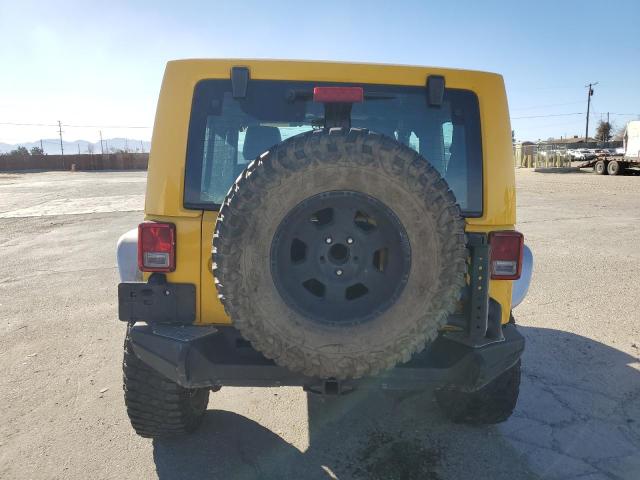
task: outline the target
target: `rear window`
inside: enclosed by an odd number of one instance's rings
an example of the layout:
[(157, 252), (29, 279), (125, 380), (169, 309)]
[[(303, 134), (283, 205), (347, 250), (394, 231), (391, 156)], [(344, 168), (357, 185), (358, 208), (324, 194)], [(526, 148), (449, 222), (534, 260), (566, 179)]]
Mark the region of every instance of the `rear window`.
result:
[[(251, 80), (245, 99), (232, 98), (231, 80), (206, 80), (198, 83), (194, 93), (188, 138), (184, 204), (186, 208), (210, 210), (218, 210), (231, 185), (247, 164), (272, 146), (290, 137), (323, 126), (324, 106), (311, 100), (288, 101), (292, 91), (312, 91), (314, 86), (341, 85), (337, 83), (269, 81)], [(471, 91), (446, 89), (442, 107), (428, 107), (425, 88), (382, 85), (357, 85), (363, 87), (365, 96), (374, 98), (353, 105), (351, 120), (352, 127), (365, 128), (388, 135), (417, 151), (439, 171), (452, 189), (465, 216), (480, 216), (482, 212), (482, 158), (479, 107), (476, 95)], [(251, 128), (265, 125), (274, 128)]]

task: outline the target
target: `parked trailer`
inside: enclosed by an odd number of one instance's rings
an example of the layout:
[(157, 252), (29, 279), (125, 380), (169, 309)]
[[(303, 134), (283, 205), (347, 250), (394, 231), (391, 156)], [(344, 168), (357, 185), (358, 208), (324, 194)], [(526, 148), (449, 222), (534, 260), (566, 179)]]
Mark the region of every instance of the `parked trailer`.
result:
[(623, 139), (624, 143), (624, 154), (614, 155), (599, 155), (594, 158), (580, 164), (578, 168), (585, 168), (592, 167), (597, 174), (621, 175), (626, 171), (633, 168), (640, 168), (640, 121), (630, 121), (626, 126)]
[(577, 167), (582, 168), (593, 168), (594, 172), (600, 175), (624, 175), (629, 169), (640, 168), (640, 162), (638, 158), (626, 157), (623, 155), (600, 155), (595, 158), (582, 163)]

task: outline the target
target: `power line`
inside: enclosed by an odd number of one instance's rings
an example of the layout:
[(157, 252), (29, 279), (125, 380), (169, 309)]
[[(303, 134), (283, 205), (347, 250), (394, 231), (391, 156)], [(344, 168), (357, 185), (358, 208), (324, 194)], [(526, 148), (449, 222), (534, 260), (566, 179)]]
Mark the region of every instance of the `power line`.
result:
[(575, 84), (574, 86), (562, 86), (540, 87), (534, 87), (516, 88), (514, 89), (507, 87), (507, 90), (512, 91), (531, 91), (550, 90), (571, 89), (572, 89), (576, 88)]
[(22, 123), (4, 122), (0, 122), (0, 125), (22, 126), (35, 126), (52, 127), (56, 127), (59, 125), (57, 124), (50, 124), (30, 123)]
[(538, 125), (525, 128), (528, 131), (533, 131), (547, 129), (560, 127), (571, 128), (578, 131), (580, 125), (582, 125), (582, 119), (572, 122), (554, 123), (552, 124)]
[(524, 119), (537, 118), (545, 118), (552, 117), (569, 116), (582, 115), (585, 113), (583, 112), (578, 112), (574, 113), (567, 113), (555, 114), (539, 115), (529, 116), (515, 117), (511, 117), (512, 120)]
[(547, 108), (559, 106), (564, 106), (577, 104), (581, 104), (584, 102), (582, 101), (576, 101), (574, 102), (563, 103), (555, 104), (551, 104), (535, 106), (516, 108), (511, 109), (511, 110), (516, 111), (525, 110), (529, 110), (543, 108)]
[(112, 126), (106, 125), (108, 126), (102, 125), (69, 125), (65, 124), (64, 126), (72, 128), (102, 128), (109, 129), (107, 128), (116, 129), (149, 129), (153, 127), (147, 126)]
[[(149, 129), (153, 127), (147, 126), (125, 126), (86, 125), (82, 125), (62, 124), (60, 125), (69, 128), (98, 128), (125, 129)], [(53, 127), (59, 127), (60, 122), (54, 124), (32, 123), (5, 122), (0, 122), (0, 125), (23, 126), (30, 126)]]
[[(540, 118), (557, 117), (566, 116), (571, 116), (584, 115), (586, 112), (576, 112), (574, 113), (569, 113), (551, 114), (539, 115), (525, 116), (515, 117), (511, 117), (511, 120), (527, 119)], [(596, 112), (592, 110), (589, 112), (589, 116), (594, 117), (605, 112)], [(633, 116), (640, 115), (640, 114), (626, 114), (610, 113), (610, 115), (616, 115)]]

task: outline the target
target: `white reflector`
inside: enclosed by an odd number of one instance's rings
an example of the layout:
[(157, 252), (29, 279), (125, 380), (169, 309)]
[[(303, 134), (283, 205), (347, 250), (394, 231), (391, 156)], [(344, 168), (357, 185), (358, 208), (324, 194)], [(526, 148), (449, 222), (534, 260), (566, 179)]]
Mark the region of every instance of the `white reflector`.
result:
[(155, 252), (144, 252), (144, 266), (151, 268), (165, 268), (169, 267), (170, 263), (170, 257), (169, 253)]
[(492, 262), (492, 271), (493, 275), (506, 276), (512, 276), (517, 273), (518, 261), (501, 260), (497, 260)]

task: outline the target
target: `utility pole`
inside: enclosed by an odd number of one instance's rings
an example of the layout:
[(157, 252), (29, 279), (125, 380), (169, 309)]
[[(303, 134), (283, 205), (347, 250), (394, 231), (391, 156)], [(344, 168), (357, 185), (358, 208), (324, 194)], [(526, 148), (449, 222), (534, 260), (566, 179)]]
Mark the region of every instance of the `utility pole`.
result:
[(587, 85), (584, 86), (588, 88), (588, 100), (587, 107), (586, 120), (585, 137), (584, 139), (585, 143), (588, 142), (589, 116), (590, 108), (590, 99), (594, 92), (592, 87), (598, 84), (600, 82), (596, 82), (594, 83), (590, 83), (587, 87)]
[(59, 132), (60, 142), (61, 151), (61, 155), (64, 155), (63, 143), (62, 136), (61, 123), (62, 122), (58, 121)]
[(144, 148), (142, 139), (141, 141), (140, 139), (141, 153), (144, 153)]
[(104, 155), (104, 148), (103, 143), (102, 132), (100, 129), (99, 133), (100, 137), (101, 150), (101, 154)]
[(40, 148), (43, 154), (44, 154), (43, 146), (43, 142), (41, 138), (40, 141)]

